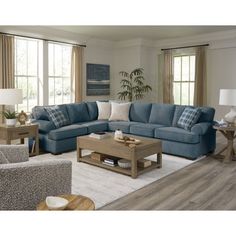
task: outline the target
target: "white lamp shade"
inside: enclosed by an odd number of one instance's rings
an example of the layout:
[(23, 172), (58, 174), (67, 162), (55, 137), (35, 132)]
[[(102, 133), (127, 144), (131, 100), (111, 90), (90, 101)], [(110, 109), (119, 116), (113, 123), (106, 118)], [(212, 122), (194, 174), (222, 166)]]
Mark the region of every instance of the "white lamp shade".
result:
[(219, 105), (234, 106), (236, 106), (236, 89), (220, 89)]
[(3, 105), (11, 105), (22, 104), (23, 102), (23, 94), (22, 89), (0, 89), (0, 104)]

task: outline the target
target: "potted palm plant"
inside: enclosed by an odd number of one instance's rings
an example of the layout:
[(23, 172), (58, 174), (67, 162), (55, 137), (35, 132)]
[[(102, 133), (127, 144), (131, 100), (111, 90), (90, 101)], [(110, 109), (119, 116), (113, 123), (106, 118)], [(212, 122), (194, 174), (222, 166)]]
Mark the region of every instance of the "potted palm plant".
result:
[(122, 100), (125, 100), (126, 98), (131, 102), (134, 100), (138, 100), (143, 98), (145, 95), (147, 93), (152, 90), (151, 86), (144, 84), (144, 79), (145, 81), (144, 74), (144, 69), (142, 68), (136, 68), (138, 69), (134, 69), (131, 73), (124, 71), (119, 72), (119, 74), (123, 77), (125, 77), (120, 81), (122, 90), (118, 94), (118, 98)]
[(2, 112), (2, 113), (6, 120), (6, 125), (9, 126), (15, 126), (17, 121), (17, 113), (15, 111), (11, 112), (10, 110), (6, 110)]

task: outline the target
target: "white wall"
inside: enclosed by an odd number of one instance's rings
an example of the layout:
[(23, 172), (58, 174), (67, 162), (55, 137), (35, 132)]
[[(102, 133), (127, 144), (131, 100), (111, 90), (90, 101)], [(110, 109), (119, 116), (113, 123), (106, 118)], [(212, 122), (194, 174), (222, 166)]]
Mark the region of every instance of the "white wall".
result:
[[(232, 88), (236, 89), (236, 47), (232, 48), (228, 48), (210, 49), (208, 50), (207, 63), (207, 72), (208, 84), (207, 91), (208, 97), (207, 102), (208, 100), (208, 105), (212, 106), (216, 108), (216, 119), (221, 119), (229, 111), (229, 107), (221, 106), (219, 104), (219, 90), (224, 88), (228, 89)], [(236, 44), (236, 38), (235, 41)]]

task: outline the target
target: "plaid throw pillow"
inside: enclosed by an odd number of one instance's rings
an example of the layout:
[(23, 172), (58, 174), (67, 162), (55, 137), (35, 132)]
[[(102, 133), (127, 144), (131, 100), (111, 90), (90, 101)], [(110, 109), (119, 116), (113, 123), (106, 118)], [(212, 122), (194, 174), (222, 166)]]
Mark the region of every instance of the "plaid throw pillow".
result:
[(177, 126), (186, 130), (188, 130), (190, 131), (192, 126), (197, 122), (201, 114), (201, 110), (197, 108), (194, 108), (186, 107), (183, 112), (177, 123)]
[(45, 110), (48, 114), (49, 118), (54, 124), (56, 128), (58, 128), (63, 126), (68, 125), (69, 122), (68, 121), (65, 117), (63, 113), (58, 106), (55, 106), (51, 107), (46, 107), (44, 108)]

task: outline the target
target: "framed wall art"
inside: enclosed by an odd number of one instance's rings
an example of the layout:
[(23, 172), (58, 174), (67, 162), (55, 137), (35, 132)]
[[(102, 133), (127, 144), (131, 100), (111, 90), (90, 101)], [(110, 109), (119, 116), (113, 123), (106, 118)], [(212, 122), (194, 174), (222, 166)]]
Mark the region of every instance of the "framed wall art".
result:
[(97, 96), (110, 95), (110, 65), (99, 64), (95, 64), (87, 63), (86, 65), (87, 93), (86, 91), (87, 96)]

